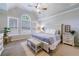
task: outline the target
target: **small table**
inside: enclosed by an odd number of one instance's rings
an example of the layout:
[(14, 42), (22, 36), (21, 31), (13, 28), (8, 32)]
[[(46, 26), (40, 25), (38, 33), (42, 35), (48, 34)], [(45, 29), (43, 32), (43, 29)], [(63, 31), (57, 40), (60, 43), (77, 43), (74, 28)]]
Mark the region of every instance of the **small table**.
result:
[(37, 39), (32, 38), (27, 40), (27, 44), (31, 49), (35, 51), (35, 53), (36, 53), (41, 50), (42, 42)]
[(3, 37), (3, 39), (4, 45), (9, 44), (7, 43), (11, 42), (11, 37), (7, 36)]

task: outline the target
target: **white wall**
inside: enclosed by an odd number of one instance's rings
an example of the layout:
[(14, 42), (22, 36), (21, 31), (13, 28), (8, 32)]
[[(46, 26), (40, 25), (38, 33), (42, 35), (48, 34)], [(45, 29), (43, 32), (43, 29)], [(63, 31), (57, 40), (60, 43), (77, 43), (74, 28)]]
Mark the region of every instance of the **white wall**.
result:
[(60, 25), (63, 24), (67, 24), (71, 25), (72, 29), (77, 30), (75, 31), (79, 31), (79, 9), (75, 10), (74, 10), (70, 12), (66, 13), (63, 14), (55, 17), (50, 18), (46, 19), (49, 20), (45, 22), (47, 23), (43, 22), (46, 26), (46, 27), (51, 28), (60, 29)]
[[(37, 17), (35, 13), (33, 12), (29, 12), (23, 9), (16, 7), (7, 11), (1, 12), (0, 13), (0, 30), (1, 30), (5, 27), (7, 26), (7, 17), (9, 16), (19, 18), (19, 22), (22, 20), (20, 19), (21, 17), (21, 15), (26, 14), (30, 16), (32, 21), (38, 20), (37, 19)], [(21, 26), (21, 25), (22, 24), (18, 25)]]
[(7, 23), (6, 23), (7, 21), (7, 17), (5, 13), (0, 13), (0, 33), (2, 31), (5, 26), (6, 28)]
[[(9, 16), (19, 18), (18, 21), (19, 19), (19, 24), (18, 28), (20, 29), (18, 29), (20, 34), (21, 31), (21, 16), (25, 14), (29, 16), (30, 16), (32, 22), (33, 21), (37, 20), (37, 17), (35, 13), (34, 12), (30, 12), (26, 10), (22, 9), (18, 7), (15, 7), (13, 8), (9, 10), (8, 9), (7, 16)], [(26, 31), (29, 32), (31, 31)]]
[[(20, 23), (21, 20), (20, 17), (21, 19), (21, 15), (26, 14), (30, 16), (31, 17), (31, 21), (36, 21), (37, 19), (37, 17), (35, 13), (33, 12), (29, 12), (20, 8), (16, 7), (18, 8), (14, 8), (7, 11), (3, 12), (0, 13), (0, 33), (4, 28), (5, 27), (7, 26), (7, 18), (8, 16), (13, 17), (20, 18), (18, 19)], [(13, 35), (12, 37), (12, 41), (19, 39), (27, 39), (32, 36), (29, 35), (29, 34), (28, 30), (26, 34), (18, 35)], [(18, 25), (21, 26), (21, 24)], [(19, 29), (20, 31), (20, 26)]]

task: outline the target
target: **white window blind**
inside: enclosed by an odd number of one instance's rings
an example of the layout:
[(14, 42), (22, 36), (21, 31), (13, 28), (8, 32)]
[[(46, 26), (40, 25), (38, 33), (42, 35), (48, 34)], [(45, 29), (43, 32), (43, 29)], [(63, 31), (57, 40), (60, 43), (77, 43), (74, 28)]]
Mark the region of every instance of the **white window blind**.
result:
[(13, 34), (17, 34), (18, 32), (18, 18), (12, 17), (8, 17), (8, 26), (11, 30), (11, 32), (9, 33)]
[(27, 33), (31, 31), (31, 20), (29, 16), (27, 15), (22, 15), (21, 18), (21, 23), (22, 33)]

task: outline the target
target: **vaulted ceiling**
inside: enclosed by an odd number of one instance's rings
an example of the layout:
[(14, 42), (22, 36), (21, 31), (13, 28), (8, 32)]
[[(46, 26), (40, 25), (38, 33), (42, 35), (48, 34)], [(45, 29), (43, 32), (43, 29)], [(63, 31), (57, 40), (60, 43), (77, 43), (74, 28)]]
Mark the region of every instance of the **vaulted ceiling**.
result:
[(52, 15), (52, 16), (65, 11), (79, 7), (79, 4), (73, 3), (53, 3), (48, 5), (48, 9), (47, 10), (42, 12), (39, 16), (39, 18), (50, 16)]
[[(42, 18), (47, 17), (52, 15), (52, 16), (65, 11), (75, 8), (79, 7), (79, 4), (77, 3), (47, 3), (48, 6), (46, 11), (41, 11), (40, 15), (38, 12), (37, 14), (38, 18)], [(5, 11), (7, 11), (16, 7), (18, 7), (27, 11), (32, 12), (36, 12), (34, 5), (34, 3), (6, 3), (8, 4), (4, 3), (1, 3), (0, 6), (0, 12)]]

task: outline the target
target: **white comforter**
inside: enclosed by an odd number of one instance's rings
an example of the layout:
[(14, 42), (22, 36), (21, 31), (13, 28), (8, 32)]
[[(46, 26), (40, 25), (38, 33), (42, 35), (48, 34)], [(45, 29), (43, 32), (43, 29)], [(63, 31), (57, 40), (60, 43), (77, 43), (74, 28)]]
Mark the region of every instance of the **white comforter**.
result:
[[(57, 34), (49, 35), (51, 34), (41, 33), (33, 33), (32, 36), (37, 38), (43, 42), (43, 44), (42, 48), (48, 52), (49, 52), (49, 48), (51, 50), (57, 49), (56, 48), (60, 42), (61, 41), (60, 37), (61, 36)], [(50, 42), (50, 43), (49, 44), (49, 42)]]

